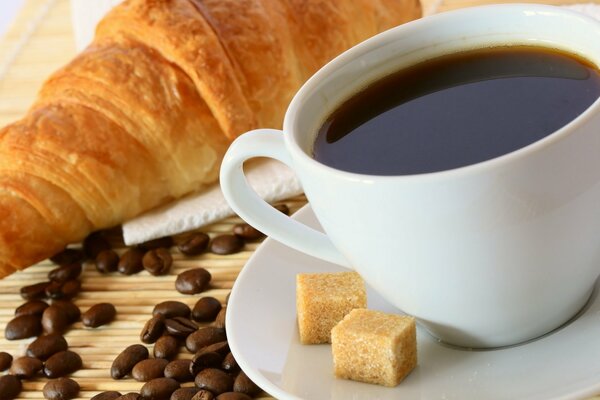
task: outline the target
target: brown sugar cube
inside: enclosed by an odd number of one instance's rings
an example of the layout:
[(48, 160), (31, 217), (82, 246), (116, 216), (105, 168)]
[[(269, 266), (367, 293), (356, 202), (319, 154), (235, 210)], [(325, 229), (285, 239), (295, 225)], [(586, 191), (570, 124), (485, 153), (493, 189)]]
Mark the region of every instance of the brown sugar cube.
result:
[(341, 272), (337, 273), (298, 274), (296, 281), (296, 301), (301, 344), (308, 344), (331, 343), (331, 329), (353, 309), (366, 307), (366, 291), (364, 282), (357, 272)]
[(382, 312), (364, 309), (356, 309), (351, 312), (338, 324), (332, 329), (332, 348), (335, 377), (392, 387), (397, 385), (410, 373), (417, 363), (416, 332), (416, 326), (414, 317), (388, 314)]

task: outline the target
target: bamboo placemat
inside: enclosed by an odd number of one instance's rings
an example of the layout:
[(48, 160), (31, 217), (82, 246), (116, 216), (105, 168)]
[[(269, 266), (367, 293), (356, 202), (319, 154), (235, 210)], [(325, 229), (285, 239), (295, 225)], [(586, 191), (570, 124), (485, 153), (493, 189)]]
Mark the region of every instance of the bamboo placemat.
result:
[[(83, 357), (84, 368), (73, 375), (83, 388), (78, 399), (88, 399), (102, 390), (137, 391), (143, 385), (131, 379), (115, 381), (110, 378), (109, 369), (113, 359), (127, 345), (139, 342), (139, 332), (150, 315), (155, 303), (166, 300), (179, 300), (193, 306), (199, 297), (182, 295), (174, 290), (174, 279), (176, 274), (186, 269), (198, 266), (206, 267), (213, 274), (212, 288), (202, 295), (214, 296), (223, 302), (239, 272), (258, 244), (249, 244), (238, 254), (227, 256), (219, 256), (208, 254), (190, 258), (173, 251), (174, 263), (170, 276), (154, 277), (145, 272), (130, 277), (114, 274), (100, 275), (92, 265), (87, 265), (82, 276), (82, 291), (74, 302), (84, 311), (92, 305), (104, 301), (112, 302), (117, 308), (118, 314), (116, 321), (105, 327), (97, 329), (85, 329), (81, 323), (76, 324), (65, 336), (71, 347)], [(69, 0), (27, 0), (23, 8), (4, 37), (0, 38), (0, 127), (21, 117), (31, 104), (43, 80), (53, 71), (69, 60), (75, 53), (74, 41), (72, 37)], [(42, 262), (38, 266), (15, 274), (0, 281), (0, 351), (7, 351), (16, 356), (22, 355), (30, 340), (11, 342), (4, 340), (3, 334), (6, 323), (12, 318), (15, 308), (23, 302), (18, 294), (20, 287), (44, 280), (48, 271), (54, 267), (48, 262)], [(493, 0), (423, 0), (425, 14), (476, 5), (498, 3)], [(43, 399), (41, 390), (47, 379), (24, 380), (24, 389), (18, 399)], [(241, 221), (236, 218), (230, 218), (202, 229), (212, 236), (225, 232), (230, 232), (234, 224)], [(293, 213), (306, 202), (302, 196), (287, 202)], [(576, 0), (528, 0), (534, 2), (559, 5), (579, 2)], [(192, 357), (183, 351), (181, 357)], [(269, 398), (265, 393), (261, 398)]]

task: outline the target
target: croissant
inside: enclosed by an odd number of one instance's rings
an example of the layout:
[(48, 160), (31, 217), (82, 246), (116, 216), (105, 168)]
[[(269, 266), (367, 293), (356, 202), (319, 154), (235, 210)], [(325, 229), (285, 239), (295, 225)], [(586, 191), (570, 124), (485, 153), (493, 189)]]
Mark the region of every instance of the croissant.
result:
[(45, 82), (35, 102), (24, 118), (0, 130), (0, 277), (31, 265), (60, 251), (68, 244), (80, 241), (92, 231), (116, 225), (144, 211), (201, 188), (217, 180), (220, 161), (230, 141), (245, 131), (259, 127), (280, 127), (285, 110), (294, 93), (307, 78), (328, 61), (351, 46), (377, 33), (420, 16), (421, 8), (417, 0), (130, 0), (113, 9), (98, 25), (94, 42), (66, 66), (56, 72)]

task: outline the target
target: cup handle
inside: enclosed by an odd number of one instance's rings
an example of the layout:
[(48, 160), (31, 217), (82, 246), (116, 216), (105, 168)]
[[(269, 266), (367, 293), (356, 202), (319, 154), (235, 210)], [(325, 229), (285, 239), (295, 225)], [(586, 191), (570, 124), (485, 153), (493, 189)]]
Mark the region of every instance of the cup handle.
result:
[(257, 157), (269, 157), (280, 161), (291, 167), (291, 161), (285, 146), (283, 132), (273, 129), (258, 129), (242, 135), (233, 142), (226, 153), (220, 169), (220, 185), (225, 198), (233, 210), (248, 223), (265, 234), (290, 247), (315, 257), (343, 266), (350, 267), (349, 263), (334, 246), (328, 237), (322, 233), (290, 218), (284, 214), (276, 210), (256, 194), (247, 182), (243, 170), (243, 164), (246, 160)]

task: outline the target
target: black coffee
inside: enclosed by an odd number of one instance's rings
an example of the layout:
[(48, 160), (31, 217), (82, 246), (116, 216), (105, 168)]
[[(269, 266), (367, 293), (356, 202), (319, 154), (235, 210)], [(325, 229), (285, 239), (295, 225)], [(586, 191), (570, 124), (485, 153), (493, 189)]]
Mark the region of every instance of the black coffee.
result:
[(404, 69), (375, 82), (343, 103), (328, 117), (319, 130), (313, 149), (313, 157), (324, 164), (346, 171), (376, 175), (399, 175), (416, 174), (447, 170), (488, 160), (524, 147), (550, 134), (568, 123), (589, 107), (600, 96), (600, 75), (598, 69), (589, 62), (573, 55), (540, 47), (513, 46), (482, 49), (444, 56)]

